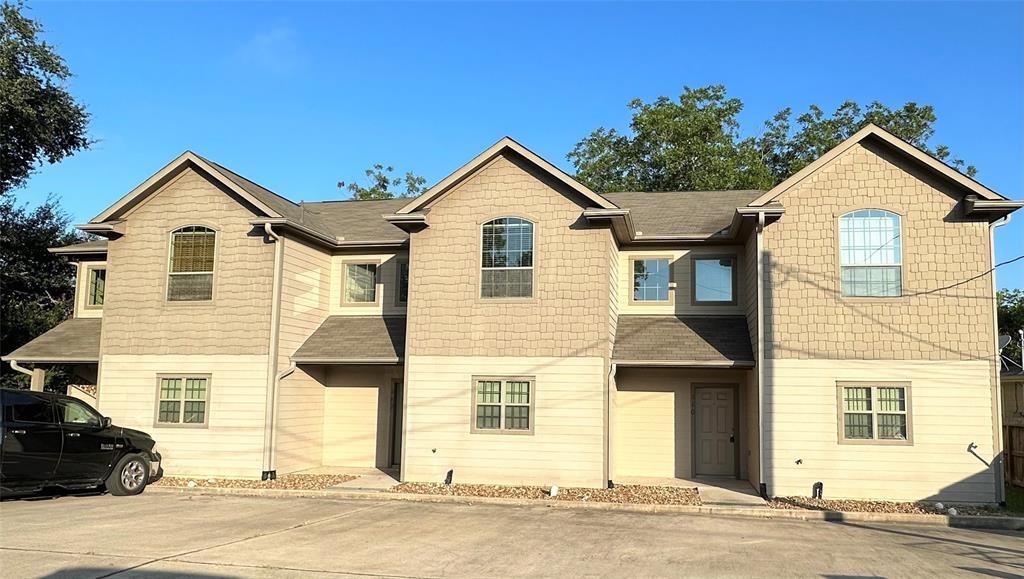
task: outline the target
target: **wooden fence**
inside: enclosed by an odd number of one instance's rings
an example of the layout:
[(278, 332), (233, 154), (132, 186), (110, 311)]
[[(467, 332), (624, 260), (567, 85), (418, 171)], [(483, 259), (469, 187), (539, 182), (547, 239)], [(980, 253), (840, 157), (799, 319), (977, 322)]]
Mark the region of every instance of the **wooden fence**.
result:
[(1004, 470), (1007, 482), (1015, 486), (1024, 487), (1024, 426), (1016, 425), (1005, 425), (1004, 450), (1005, 461)]

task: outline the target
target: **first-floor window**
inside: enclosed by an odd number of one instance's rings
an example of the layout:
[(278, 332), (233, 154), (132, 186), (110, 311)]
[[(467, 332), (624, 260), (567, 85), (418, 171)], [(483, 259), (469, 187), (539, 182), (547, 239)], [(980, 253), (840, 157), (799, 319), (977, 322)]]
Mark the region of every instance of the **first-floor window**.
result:
[(209, 376), (160, 376), (159, 381), (157, 424), (178, 424), (198, 426), (206, 425), (208, 416)]
[(532, 432), (533, 389), (534, 383), (532, 378), (518, 377), (516, 378), (479, 378), (474, 381), (473, 416), (473, 430), (479, 432)]
[(841, 422), (840, 435), (843, 441), (901, 441), (906, 442), (910, 441), (909, 400), (909, 387), (904, 384), (841, 384), (839, 388)]

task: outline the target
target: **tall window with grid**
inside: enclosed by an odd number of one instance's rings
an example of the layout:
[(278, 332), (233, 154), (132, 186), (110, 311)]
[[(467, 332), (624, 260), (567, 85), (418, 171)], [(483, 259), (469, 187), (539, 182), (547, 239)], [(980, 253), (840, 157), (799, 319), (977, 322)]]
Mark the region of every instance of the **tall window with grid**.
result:
[(172, 232), (168, 276), (167, 301), (212, 301), (216, 237), (216, 231), (202, 226), (186, 226)]
[(485, 222), (482, 227), (481, 298), (529, 298), (533, 296), (533, 277), (534, 227), (533, 223), (524, 219), (512, 217), (504, 217)]
[(902, 295), (901, 222), (898, 214), (878, 209), (862, 209), (843, 215), (840, 219), (839, 226), (841, 294), (847, 297), (893, 297)]

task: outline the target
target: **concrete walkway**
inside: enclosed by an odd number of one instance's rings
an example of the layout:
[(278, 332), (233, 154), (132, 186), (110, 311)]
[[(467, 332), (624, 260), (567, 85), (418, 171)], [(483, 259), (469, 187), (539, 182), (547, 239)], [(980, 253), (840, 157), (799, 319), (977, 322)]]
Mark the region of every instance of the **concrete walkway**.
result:
[(299, 474), (343, 474), (355, 476), (355, 479), (335, 485), (329, 488), (343, 491), (380, 492), (389, 489), (399, 484), (397, 469), (384, 469), (361, 467), (329, 466), (324, 466), (303, 471)]
[[(384, 576), (413, 578), (546, 577), (876, 577), (1016, 577), (1024, 573), (1024, 537), (1021, 533), (844, 522), (826, 523), (552, 508), (544, 505), (439, 504), (375, 500), (371, 494), (360, 500), (251, 497), (145, 493), (137, 497), (79, 496), (0, 502), (0, 575), (5, 577), (120, 578), (187, 577), (192, 579), (321, 577), (334, 579)], [(498, 548), (514, 537), (515, 549)]]
[(698, 477), (691, 479), (652, 477), (629, 477), (620, 479), (617, 483), (655, 486), (696, 487), (701, 498), (702, 504), (708, 506), (756, 508), (767, 508), (767, 504), (755, 491), (748, 481), (740, 480), (730, 477)]

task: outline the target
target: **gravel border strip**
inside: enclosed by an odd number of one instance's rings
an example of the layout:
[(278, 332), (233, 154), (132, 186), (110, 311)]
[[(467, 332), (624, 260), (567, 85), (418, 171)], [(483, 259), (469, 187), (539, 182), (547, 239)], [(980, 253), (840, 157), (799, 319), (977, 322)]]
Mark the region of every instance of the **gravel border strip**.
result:
[(340, 490), (302, 491), (267, 489), (148, 487), (146, 491), (162, 494), (316, 498), (343, 500), (400, 501), (457, 504), (488, 504), (514, 506), (542, 506), (550, 508), (651, 513), (674, 513), (745, 518), (853, 523), (884, 523), (1017, 531), (1024, 530), (1024, 517), (1011, 517), (959, 516), (848, 512), (731, 507), (611, 503), (517, 499), (392, 493), (384, 492), (356, 492)]

